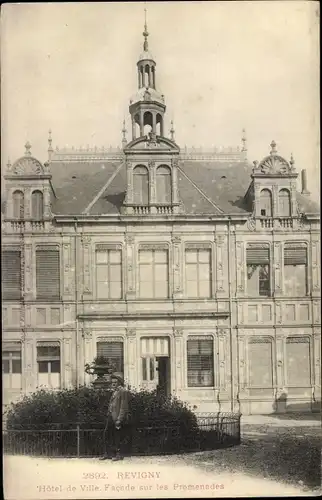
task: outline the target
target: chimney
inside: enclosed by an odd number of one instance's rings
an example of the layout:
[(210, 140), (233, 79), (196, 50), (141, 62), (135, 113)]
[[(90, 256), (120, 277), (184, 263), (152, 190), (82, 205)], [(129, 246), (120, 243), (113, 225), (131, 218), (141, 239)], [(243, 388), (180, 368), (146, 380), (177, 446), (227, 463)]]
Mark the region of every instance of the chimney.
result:
[(307, 188), (307, 174), (306, 169), (303, 169), (301, 172), (302, 187), (301, 194), (306, 195), (310, 195), (310, 193)]

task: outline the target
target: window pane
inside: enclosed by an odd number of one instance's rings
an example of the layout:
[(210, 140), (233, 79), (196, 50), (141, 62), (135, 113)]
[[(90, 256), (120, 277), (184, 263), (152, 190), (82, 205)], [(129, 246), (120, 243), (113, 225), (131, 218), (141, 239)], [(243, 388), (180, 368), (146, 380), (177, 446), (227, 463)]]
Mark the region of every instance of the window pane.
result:
[(139, 258), (140, 262), (145, 263), (152, 263), (153, 261), (153, 252), (148, 250), (149, 251), (141, 250), (139, 252)]
[(56, 388), (56, 389), (60, 388), (60, 374), (58, 373), (51, 373), (50, 376), (50, 387), (52, 388)]
[(167, 298), (168, 296), (168, 283), (163, 281), (162, 282), (158, 282), (158, 280), (155, 284), (155, 295), (154, 293), (155, 298)]
[(199, 298), (210, 298), (211, 296), (211, 285), (209, 281), (209, 280), (205, 281), (200, 281), (199, 284)]
[(198, 253), (198, 259), (200, 263), (210, 263), (210, 256), (211, 254), (210, 249), (208, 250), (199, 250)]
[(147, 368), (146, 366), (147, 358), (142, 358), (142, 378), (145, 382), (147, 379)]
[(60, 357), (60, 347), (58, 346), (37, 346), (37, 358), (45, 356), (46, 357)]
[(110, 263), (120, 264), (121, 262), (121, 251), (117, 251), (111, 250), (109, 254), (109, 259)]
[(118, 299), (122, 298), (122, 290), (121, 283), (117, 282), (111, 282), (110, 285), (110, 298), (113, 299)]
[(107, 282), (103, 283), (102, 282), (98, 282), (97, 285), (97, 294), (98, 298), (103, 298), (101, 299), (108, 298), (109, 298), (109, 285)]
[(152, 281), (153, 277), (153, 269), (152, 265), (148, 264), (140, 264), (139, 270), (140, 276), (140, 281)]
[(168, 254), (167, 250), (156, 250), (154, 253), (154, 259), (155, 263), (165, 263), (165, 265), (168, 261)]
[(104, 283), (108, 282), (109, 278), (108, 265), (98, 265), (96, 275), (97, 273), (97, 281), (103, 283)]
[(108, 260), (108, 252), (106, 251), (96, 251), (96, 260), (97, 264), (107, 264)]
[(167, 281), (168, 277), (168, 268), (167, 264), (156, 264), (155, 267), (155, 280), (158, 281)]
[(197, 261), (197, 250), (186, 250), (185, 254), (186, 258), (186, 262), (189, 263), (196, 263)]
[(201, 280), (205, 280), (210, 279), (210, 268), (209, 264), (199, 264), (199, 279)]
[(193, 298), (197, 298), (198, 296), (198, 290), (196, 281), (186, 281), (186, 291), (187, 297)]
[(2, 360), (2, 369), (3, 373), (7, 373), (6, 374), (10, 373), (10, 365), (9, 360)]
[(41, 373), (48, 373), (48, 362), (46, 361), (38, 361), (38, 372)]
[(154, 298), (154, 287), (152, 282), (140, 282), (140, 296), (143, 298)]
[(60, 361), (51, 361), (51, 373), (60, 373)]
[(120, 282), (121, 280), (121, 266), (116, 264), (114, 265), (110, 265), (110, 281), (115, 282)]
[(22, 372), (21, 359), (13, 359), (12, 362), (12, 373), (17, 374), (23, 373)]
[(286, 295), (291, 296), (302, 296), (306, 295), (307, 291), (307, 270), (306, 265), (284, 265), (284, 290)]
[(187, 264), (185, 269), (186, 279), (187, 280), (196, 282), (198, 278), (198, 271), (197, 264), (189, 264), (191, 263)]

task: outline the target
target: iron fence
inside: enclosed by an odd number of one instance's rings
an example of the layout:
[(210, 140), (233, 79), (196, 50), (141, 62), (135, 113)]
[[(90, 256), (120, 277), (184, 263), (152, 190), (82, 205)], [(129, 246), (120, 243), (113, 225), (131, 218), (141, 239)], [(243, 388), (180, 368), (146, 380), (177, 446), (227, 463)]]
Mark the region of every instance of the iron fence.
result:
[[(157, 455), (209, 450), (236, 445), (240, 444), (240, 414), (224, 413), (213, 414), (209, 413), (196, 415), (196, 426), (186, 426), (185, 422), (176, 422), (164, 425), (162, 422), (154, 421), (142, 424), (138, 423), (135, 427), (129, 427), (128, 438), (126, 445), (127, 455)], [(106, 435), (103, 427), (96, 425), (87, 428), (78, 423), (50, 424), (45, 428), (40, 429), (30, 425), (26, 428), (4, 429), (3, 434), (3, 452), (7, 454), (20, 455), (28, 455), (48, 457), (90, 457), (101, 456), (105, 450), (105, 441)]]

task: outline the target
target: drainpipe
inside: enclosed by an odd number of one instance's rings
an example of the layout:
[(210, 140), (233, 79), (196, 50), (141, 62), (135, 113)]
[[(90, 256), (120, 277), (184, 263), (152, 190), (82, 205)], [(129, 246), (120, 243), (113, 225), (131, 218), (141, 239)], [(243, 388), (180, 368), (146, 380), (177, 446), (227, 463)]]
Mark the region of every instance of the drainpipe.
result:
[(233, 345), (232, 322), (232, 305), (231, 278), (231, 274), (230, 257), (231, 259), (230, 244), (231, 240), (230, 235), (231, 219), (229, 216), (228, 221), (228, 278), (228, 284), (229, 306), (229, 321), (230, 343), (230, 361), (231, 383), (231, 411), (234, 412), (234, 387), (233, 366)]

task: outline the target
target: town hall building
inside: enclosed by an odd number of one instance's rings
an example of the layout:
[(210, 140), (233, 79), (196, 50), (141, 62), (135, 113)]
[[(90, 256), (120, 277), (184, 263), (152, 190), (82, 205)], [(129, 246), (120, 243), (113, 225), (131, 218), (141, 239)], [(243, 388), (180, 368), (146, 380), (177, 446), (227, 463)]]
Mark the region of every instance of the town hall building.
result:
[[(244, 414), (310, 410), (318, 410), (320, 399), (320, 211), (307, 189), (306, 171), (298, 172), (293, 157), (285, 159), (273, 140), (259, 162), (248, 163), (245, 134), (239, 147), (208, 150), (180, 147), (175, 140), (174, 129), (165, 130), (166, 99), (159, 89), (155, 60), (148, 47), (148, 32), (145, 26), (143, 50), (137, 63), (137, 91), (129, 106), (131, 125), (129, 141), (123, 126), (122, 146), (118, 148), (54, 149), (49, 135), (47, 161), (43, 163), (33, 156), (29, 142), (22, 157), (7, 166), (2, 211), (2, 306), (3, 328), (2, 348), (4, 405), (43, 386), (52, 389), (69, 388), (91, 383), (92, 378), (83, 368), (99, 354), (108, 358), (131, 387), (153, 389), (159, 387), (194, 406), (197, 412), (240, 411)], [(302, 189), (297, 192), (297, 179), (300, 172)]]

